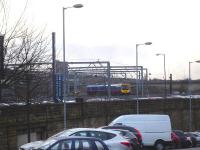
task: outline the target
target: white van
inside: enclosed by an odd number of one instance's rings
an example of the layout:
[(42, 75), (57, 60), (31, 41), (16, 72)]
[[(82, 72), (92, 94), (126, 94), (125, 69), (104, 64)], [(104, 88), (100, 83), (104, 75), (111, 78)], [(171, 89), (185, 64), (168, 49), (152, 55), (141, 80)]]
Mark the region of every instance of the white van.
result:
[(168, 115), (164, 115), (146, 114), (131, 114), (129, 115), (124, 115), (120, 116), (111, 122), (109, 125), (113, 125), (118, 124), (125, 125), (137, 128), (141, 133), (144, 146), (154, 146), (156, 150), (164, 150), (167, 145), (171, 144), (171, 123), (170, 119)]

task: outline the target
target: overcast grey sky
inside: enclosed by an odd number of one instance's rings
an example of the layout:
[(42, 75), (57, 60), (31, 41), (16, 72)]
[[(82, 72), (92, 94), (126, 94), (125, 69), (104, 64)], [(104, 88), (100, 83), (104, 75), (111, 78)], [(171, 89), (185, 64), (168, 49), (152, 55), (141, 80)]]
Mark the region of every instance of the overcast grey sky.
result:
[[(84, 7), (80, 9), (69, 9), (65, 11), (66, 25), (66, 56), (68, 61), (82, 61), (91, 60), (110, 61), (112, 65), (135, 65), (135, 46), (137, 43), (152, 42), (152, 46), (140, 46), (138, 51), (139, 53), (139, 65), (142, 65), (147, 68), (151, 74), (151, 78), (163, 78), (163, 57), (154, 55), (157, 53), (165, 53), (166, 57), (167, 78), (171, 72), (174, 79), (181, 79), (188, 78), (188, 65), (189, 61), (200, 60), (200, 8), (199, 10), (200, 0), (78, 0), (29, 0), (29, 2), (25, 17), (27, 18), (28, 24), (41, 28), (46, 26), (48, 35), (52, 32), (56, 32), (56, 43), (58, 59), (62, 60), (62, 7), (68, 7), (78, 3), (83, 3)], [(18, 16), (24, 5), (26, 0), (10, 0), (11, 8), (10, 19), (14, 21)], [(200, 64), (194, 62), (191, 67), (191, 75), (193, 79), (200, 78)]]

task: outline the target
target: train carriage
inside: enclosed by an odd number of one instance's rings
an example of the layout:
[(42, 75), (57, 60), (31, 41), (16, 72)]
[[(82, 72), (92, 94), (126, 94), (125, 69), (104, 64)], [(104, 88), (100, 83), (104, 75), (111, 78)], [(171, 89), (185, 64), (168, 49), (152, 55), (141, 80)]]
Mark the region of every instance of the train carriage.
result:
[[(126, 95), (130, 94), (131, 90), (130, 89), (130, 84), (125, 84), (119, 83), (121, 84), (112, 84), (110, 85), (111, 95)], [(87, 94), (90, 95), (107, 95), (108, 93), (108, 85), (88, 85), (87, 88)]]

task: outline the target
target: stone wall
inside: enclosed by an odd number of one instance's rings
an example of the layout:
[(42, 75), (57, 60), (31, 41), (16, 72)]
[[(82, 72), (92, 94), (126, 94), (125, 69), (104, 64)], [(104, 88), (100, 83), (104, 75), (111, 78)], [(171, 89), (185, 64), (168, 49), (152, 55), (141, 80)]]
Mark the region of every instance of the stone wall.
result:
[[(16, 150), (20, 143), (23, 136), (27, 135), (28, 131), (34, 135), (34, 139), (44, 139), (62, 130), (63, 128), (63, 108), (63, 104), (40, 104), (42, 105), (20, 106), (10, 106), (0, 108), (0, 150)], [(96, 127), (103, 126), (107, 124), (116, 117), (120, 115), (127, 114), (136, 114), (136, 101), (130, 100), (122, 100), (120, 101), (108, 101), (80, 103), (70, 103), (66, 104), (67, 118), (67, 128), (82, 127)], [(189, 110), (189, 99), (176, 99), (162, 100), (156, 99), (158, 100), (140, 100), (139, 107), (140, 105), (140, 113), (147, 114), (168, 114), (171, 119), (173, 129), (181, 129), (186, 131), (188, 130)], [(196, 99), (192, 101), (192, 106), (193, 126), (193, 130), (197, 130), (200, 129), (200, 100)]]

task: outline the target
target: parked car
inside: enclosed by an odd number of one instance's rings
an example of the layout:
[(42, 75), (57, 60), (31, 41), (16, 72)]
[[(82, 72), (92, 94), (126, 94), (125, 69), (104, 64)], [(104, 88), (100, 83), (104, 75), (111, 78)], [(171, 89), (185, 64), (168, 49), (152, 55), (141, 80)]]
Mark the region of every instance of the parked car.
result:
[(185, 135), (183, 131), (181, 130), (173, 130), (174, 133), (178, 136), (180, 140), (180, 144), (182, 148), (185, 148), (192, 147), (192, 141), (190, 137)]
[(72, 137), (66, 136), (68, 137), (56, 137), (48, 139), (41, 144), (35, 148), (33, 149), (36, 150), (109, 150), (105, 143), (101, 140), (96, 138), (90, 137)]
[(132, 149), (135, 150), (140, 150), (141, 149), (140, 144), (138, 141), (137, 137), (132, 133), (127, 130), (117, 129), (106, 129), (109, 130), (116, 131), (117, 132), (125, 138), (129, 140), (131, 143)]
[(199, 136), (200, 136), (200, 132), (196, 131), (191, 133), (194, 133)]
[(172, 144), (171, 133), (171, 123), (170, 119), (168, 115), (164, 115), (146, 114), (133, 114), (129, 115), (124, 115), (120, 116), (112, 121), (109, 125), (110, 126), (111, 125), (120, 124), (129, 126), (137, 128), (141, 133), (142, 135), (142, 139), (144, 146), (150, 146), (157, 150), (164, 150), (166, 146), (170, 145)]
[(172, 148), (180, 148), (181, 147), (180, 138), (173, 132), (171, 133), (172, 143)]
[(136, 136), (138, 141), (140, 145), (140, 148), (144, 147), (143, 146), (142, 140), (142, 136), (140, 132), (140, 131), (133, 127), (124, 125), (116, 124), (112, 126), (104, 126), (100, 128), (105, 129), (121, 129), (126, 130), (132, 133)]
[(200, 145), (200, 134), (199, 134), (196, 132), (185, 132), (184, 134), (189, 137), (191, 138), (192, 142), (192, 146), (195, 147), (198, 145)]
[[(127, 139), (120, 135), (118, 132), (114, 131), (107, 130), (103, 129), (85, 128), (73, 128), (75, 129), (71, 129), (65, 130), (59, 133), (52, 136), (53, 137), (48, 138), (48, 140), (53, 139), (58, 137), (75, 136), (89, 137), (93, 137), (98, 138), (104, 141), (104, 143), (108, 146), (109, 150), (132, 150), (132, 148), (130, 140)], [(41, 144), (39, 144), (33, 145), (32, 143), (28, 143), (31, 144), (31, 146), (30, 148), (25, 144), (26, 145), (26, 149), (22, 149), (24, 148), (24, 146), (23, 144), (20, 148), (23, 150), (31, 150), (31, 148), (34, 148)]]

